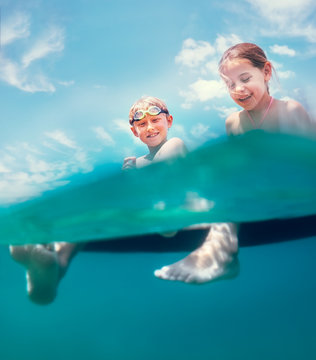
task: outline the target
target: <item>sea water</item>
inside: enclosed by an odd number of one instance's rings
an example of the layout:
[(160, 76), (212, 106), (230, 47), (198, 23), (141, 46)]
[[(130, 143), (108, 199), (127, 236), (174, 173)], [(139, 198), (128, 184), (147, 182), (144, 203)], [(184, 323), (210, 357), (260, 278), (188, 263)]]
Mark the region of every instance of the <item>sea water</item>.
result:
[[(0, 301), (0, 360), (108, 359), (314, 359), (316, 355), (316, 292), (315, 267), (316, 239), (312, 232), (297, 231), (285, 241), (263, 220), (286, 218), (293, 218), (287, 223), (303, 228), (305, 223), (296, 223), (295, 217), (307, 216), (312, 229), (315, 199), (315, 143), (297, 138), (261, 136), (255, 135), (230, 142), (220, 142), (206, 146), (182, 161), (171, 164), (157, 164), (154, 168), (109, 177), (89, 178), (24, 203), (3, 207), (0, 255), (0, 278), (2, 286)], [(60, 286), (58, 296), (53, 304), (46, 306), (33, 305), (26, 297), (24, 270), (10, 259), (7, 246), (21, 230), (24, 235), (18, 238), (17, 243), (23, 243), (23, 237), (35, 243), (38, 239), (37, 232), (54, 239), (55, 235), (68, 236), (70, 241), (83, 240), (73, 228), (83, 222), (81, 230), (89, 234), (89, 241), (141, 234), (181, 227), (200, 222), (229, 220), (240, 221), (261, 221), (252, 236), (263, 238), (256, 246), (241, 246), (239, 253), (241, 270), (236, 278), (199, 285), (192, 285), (156, 279), (152, 274), (155, 269), (178, 260), (188, 253), (183, 250), (161, 251), (137, 249), (95, 252), (82, 252), (74, 260)], [(99, 227), (105, 217), (109, 218), (107, 226)], [(100, 193), (98, 200), (91, 195)], [(102, 201), (107, 211), (102, 212)], [(103, 185), (107, 190), (100, 194)], [(92, 213), (98, 218), (94, 222)]]
[(75, 241), (101, 240), (118, 237), (175, 230), (196, 224), (227, 221), (240, 222), (309, 215), (316, 214), (316, 144), (314, 140), (286, 135), (267, 134), (259, 131), (249, 133), (243, 136), (212, 142), (190, 154), (185, 158), (163, 163), (157, 163), (145, 168), (131, 171), (120, 172), (108, 176), (97, 168), (94, 173), (68, 180), (68, 184), (61, 188), (47, 192), (37, 198), (16, 205), (4, 206), (0, 210), (0, 243), (15, 244), (60, 241)]

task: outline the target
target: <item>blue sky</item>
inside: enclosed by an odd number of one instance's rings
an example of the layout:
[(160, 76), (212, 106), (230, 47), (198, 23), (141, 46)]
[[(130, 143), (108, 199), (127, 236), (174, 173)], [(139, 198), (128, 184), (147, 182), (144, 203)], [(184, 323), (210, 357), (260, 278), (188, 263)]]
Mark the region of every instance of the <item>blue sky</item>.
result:
[(164, 0), (160, 1), (96, 0), (30, 0), (26, 1), (0, 0), (1, 14), (0, 89), (1, 126), (0, 139), (0, 204), (35, 195), (44, 190), (55, 187), (72, 174), (90, 172), (100, 163), (121, 163), (125, 156), (145, 154), (146, 148), (129, 132), (128, 111), (133, 102), (143, 95), (153, 95), (164, 99), (175, 119), (169, 136), (180, 136), (191, 149), (225, 134), (225, 117), (237, 108), (226, 91), (217, 73), (217, 63), (223, 52), (230, 46), (241, 41), (254, 42), (263, 48), (274, 65), (279, 79), (272, 84), (273, 95), (278, 98), (291, 97), (301, 102), (315, 115), (315, 79), (316, 35), (316, 3), (312, 0), (226, 0), (212, 1)]

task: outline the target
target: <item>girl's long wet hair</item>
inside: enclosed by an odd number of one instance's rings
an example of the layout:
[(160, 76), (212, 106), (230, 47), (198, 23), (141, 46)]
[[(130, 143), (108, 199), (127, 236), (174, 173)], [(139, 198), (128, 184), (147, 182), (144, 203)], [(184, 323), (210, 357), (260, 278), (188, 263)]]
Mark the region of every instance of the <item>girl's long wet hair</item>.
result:
[[(232, 61), (240, 59), (245, 59), (249, 61), (253, 66), (261, 70), (263, 69), (268, 60), (264, 51), (260, 47), (255, 44), (251, 43), (240, 43), (231, 47), (225, 51), (219, 63), (219, 71), (220, 75), (224, 78), (223, 69), (227, 61)], [(276, 75), (275, 70), (271, 64), (274, 75)], [(266, 83), (268, 92), (269, 92), (269, 87)]]
[(255, 68), (263, 69), (265, 64), (268, 60), (264, 52), (260, 47), (255, 44), (251, 43), (240, 43), (233, 46), (226, 50), (223, 55), (219, 63), (219, 72), (222, 73), (223, 67), (226, 61), (232, 61), (238, 59), (246, 59), (250, 61)]

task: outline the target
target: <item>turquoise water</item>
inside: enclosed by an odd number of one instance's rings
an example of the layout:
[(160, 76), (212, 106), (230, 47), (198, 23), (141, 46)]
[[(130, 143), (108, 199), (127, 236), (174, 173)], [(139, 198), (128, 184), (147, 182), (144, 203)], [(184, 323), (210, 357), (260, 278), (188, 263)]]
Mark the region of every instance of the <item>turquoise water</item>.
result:
[[(70, 240), (77, 240), (73, 227), (79, 219), (77, 215), (82, 210), (83, 231), (91, 230), (91, 239), (106, 238), (144, 233), (171, 228), (170, 220), (181, 226), (197, 221), (228, 219), (250, 221), (315, 214), (315, 143), (287, 137), (263, 137), (255, 135), (227, 143), (221, 142), (208, 146), (173, 166), (158, 164), (151, 173), (148, 169), (122, 176), (103, 177), (95, 183), (84, 185), (85, 180), (22, 205), (2, 209), (2, 228), (0, 252), (0, 278), (2, 286), (0, 301), (0, 360), (111, 359), (169, 360), (178, 359), (252, 359), (316, 359), (316, 291), (315, 268), (316, 236), (305, 231), (304, 225), (295, 223), (295, 219), (288, 221), (303, 230), (292, 231), (287, 242), (279, 232), (281, 228), (272, 231), (266, 223), (261, 223), (257, 233), (251, 233), (257, 246), (250, 246), (252, 241), (242, 244), (239, 255), (241, 270), (237, 278), (201, 285), (194, 285), (158, 280), (153, 275), (153, 270), (182, 258), (188, 252), (175, 249), (161, 251), (136, 249), (95, 252), (80, 252), (60, 285), (58, 297), (52, 305), (42, 307), (31, 303), (26, 297), (24, 270), (10, 259), (6, 243), (11, 242), (3, 235), (12, 236), (23, 229), (25, 237), (35, 242), (37, 229), (50, 236), (71, 234)], [(107, 190), (97, 199), (88, 200), (73, 219), (66, 215), (69, 209), (75, 211), (81, 203), (74, 201), (80, 191), (82, 201), (103, 185), (115, 184), (115, 192)], [(100, 208), (95, 213), (102, 221), (101, 202), (109, 209), (106, 213), (110, 220), (105, 228), (91, 221), (91, 207)], [(139, 183), (143, 192), (141, 196), (129, 191)], [(109, 210), (116, 196), (118, 205), (112, 214)], [(129, 213), (124, 225), (116, 216)], [(262, 142), (269, 145), (265, 151), (260, 151)], [(14, 218), (11, 224), (5, 224), (11, 214)], [(143, 180), (145, 175), (150, 179), (149, 185)], [(210, 185), (214, 186), (215, 191), (208, 190)], [(199, 196), (188, 196), (188, 191)], [(137, 223), (131, 227), (132, 219)], [(164, 168), (162, 175), (156, 175)], [(313, 227), (313, 217), (309, 225)]]
[(68, 185), (54, 191), (45, 193), (40, 197), (21, 204), (4, 207), (0, 214), (0, 243), (31, 243), (57, 241), (81, 241), (111, 238), (180, 229), (196, 223), (231, 221), (236, 222), (300, 216), (316, 214), (316, 141), (284, 135), (268, 134), (259, 131), (249, 133), (243, 136), (214, 142), (189, 154), (186, 158), (168, 163), (158, 163), (142, 169), (126, 172), (121, 171), (111, 176), (102, 173), (100, 169), (96, 169), (94, 173), (71, 179)]
[(79, 253), (61, 284), (58, 297), (53, 304), (45, 307), (34, 305), (26, 298), (23, 268), (11, 261), (5, 247), (0, 247), (0, 277), (3, 291), (0, 300), (1, 325), (0, 330), (0, 359), (5, 360), (20, 360), (91, 359), (95, 360), (112, 359), (170, 360), (177, 359), (261, 359), (314, 359), (316, 354), (316, 313), (315, 309), (316, 297), (315, 263), (316, 237), (293, 241), (253, 247), (241, 247), (240, 254), (241, 271), (238, 278), (201, 285), (190, 285), (159, 280), (153, 276), (153, 270), (180, 258), (186, 253)]

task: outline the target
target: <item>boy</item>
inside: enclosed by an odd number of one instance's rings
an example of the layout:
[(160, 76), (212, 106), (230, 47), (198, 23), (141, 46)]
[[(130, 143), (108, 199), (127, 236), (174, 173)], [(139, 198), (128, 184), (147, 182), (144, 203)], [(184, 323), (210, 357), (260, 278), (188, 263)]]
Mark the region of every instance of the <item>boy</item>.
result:
[[(176, 280), (193, 283), (201, 283), (209, 281), (222, 276), (230, 276), (234, 274), (238, 271), (238, 263), (236, 255), (238, 247), (237, 240), (236, 229), (233, 224), (217, 223), (212, 225), (208, 235), (203, 245), (183, 259), (169, 266), (165, 266), (161, 269), (155, 271), (155, 276), (168, 280)], [(157, 98), (148, 96), (140, 99), (130, 108), (129, 119), (132, 133), (148, 146), (149, 152), (147, 155), (138, 158), (134, 157), (128, 157), (124, 159), (123, 169), (137, 168), (145, 166), (156, 161), (161, 161), (171, 157), (175, 157), (184, 156), (187, 152), (186, 148), (182, 140), (178, 138), (173, 138), (167, 140), (168, 129), (172, 126), (173, 119), (169, 112), (165, 103), (161, 100)], [(169, 233), (162, 236), (171, 236), (176, 233)]]
[(142, 167), (148, 165), (154, 161), (161, 161), (171, 157), (185, 156), (187, 150), (182, 140), (178, 138), (172, 138), (167, 140), (168, 131), (171, 127), (173, 122), (173, 117), (170, 115), (165, 103), (158, 98), (146, 96), (136, 101), (129, 111), (129, 120), (133, 134), (146, 144), (149, 150), (148, 154), (138, 158), (134, 157), (128, 157), (124, 159), (123, 169), (136, 168)]
[[(63, 242), (57, 242), (45, 245), (41, 244), (33, 245), (10, 246), (10, 252), (13, 259), (21, 264), (26, 268), (27, 290), (30, 300), (38, 304), (49, 304), (55, 299), (59, 283), (67, 271), (71, 261), (84, 244), (79, 244)], [(173, 119), (164, 103), (160, 100), (155, 98), (148, 97), (140, 99), (130, 110), (130, 122), (134, 135), (138, 137), (148, 146), (149, 154), (137, 159), (133, 157), (124, 159), (123, 169), (127, 169), (133, 167), (141, 167), (149, 164), (153, 161), (163, 160), (172, 156), (184, 156), (187, 151), (183, 142), (178, 138), (167, 139), (168, 129), (172, 126)]]

